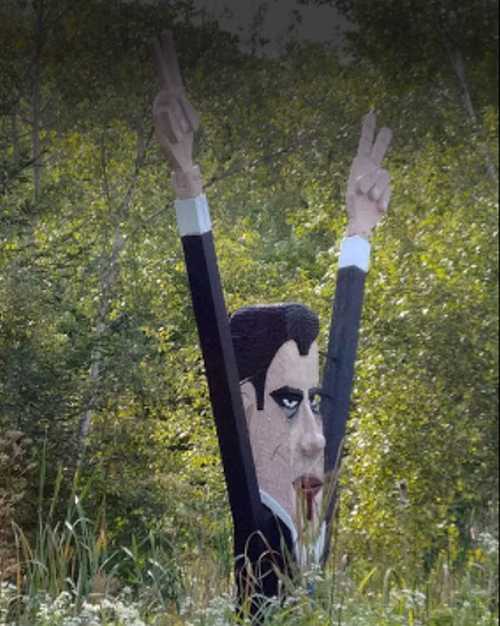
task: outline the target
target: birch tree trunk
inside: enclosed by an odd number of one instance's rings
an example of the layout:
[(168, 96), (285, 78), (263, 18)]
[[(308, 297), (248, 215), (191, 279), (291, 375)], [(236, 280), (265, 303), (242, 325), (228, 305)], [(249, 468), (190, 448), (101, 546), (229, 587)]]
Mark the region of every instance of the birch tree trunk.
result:
[(102, 353), (101, 344), (108, 325), (108, 318), (112, 295), (119, 272), (119, 258), (126, 242), (121, 233), (121, 229), (118, 225), (115, 229), (111, 252), (107, 264), (103, 271), (101, 278), (100, 297), (95, 328), (95, 345), (91, 353), (89, 374), (90, 392), (87, 398), (86, 404), (79, 423), (78, 447), (80, 458), (85, 448), (85, 444), (99, 397), (102, 371)]
[(34, 203), (36, 205), (40, 197), (41, 189), (41, 145), (40, 136), (41, 122), (40, 118), (41, 114), (41, 57), (43, 45), (44, 29), (44, 0), (39, 0), (35, 4), (36, 13), (35, 16), (35, 52), (33, 62), (32, 89), (32, 150), (33, 170), (34, 192)]
[(458, 82), (460, 92), (463, 106), (475, 131), (482, 137), (482, 142), (481, 146), (485, 160), (485, 167), (488, 175), (495, 184), (498, 184), (498, 172), (487, 144), (482, 127), (475, 110), (472, 100), (467, 80), (465, 64), (461, 50), (452, 43), (446, 33), (442, 34), (451, 65)]
[(135, 165), (131, 181), (126, 193), (117, 211), (117, 219), (110, 253), (101, 272), (99, 302), (95, 326), (95, 341), (90, 357), (89, 380), (89, 389), (79, 421), (77, 446), (78, 452), (78, 466), (83, 462), (88, 436), (90, 432), (93, 419), (101, 396), (103, 376), (103, 360), (102, 341), (109, 328), (109, 316), (112, 299), (120, 272), (120, 258), (126, 243), (120, 224), (128, 215), (141, 168), (143, 164), (146, 150), (146, 145), (143, 127), (139, 126), (137, 130), (137, 141)]
[(19, 136), (18, 123), (18, 104), (16, 103), (13, 107), (10, 115), (11, 125), (11, 138), (13, 150), (13, 157), (14, 163), (19, 163), (21, 159), (20, 158)]

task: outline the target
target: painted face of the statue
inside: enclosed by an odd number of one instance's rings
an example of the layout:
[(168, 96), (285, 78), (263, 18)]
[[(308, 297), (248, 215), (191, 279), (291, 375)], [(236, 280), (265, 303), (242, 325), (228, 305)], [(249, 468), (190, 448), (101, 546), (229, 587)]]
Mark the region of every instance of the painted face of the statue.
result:
[(251, 382), (243, 382), (242, 392), (254, 460), (260, 489), (273, 498), (291, 517), (297, 528), (304, 519), (316, 523), (320, 520), (323, 478), (324, 474), (324, 455), (325, 441), (320, 413), (318, 347), (314, 340), (306, 354), (300, 354), (296, 341), (290, 339), (281, 345), (270, 362), (265, 379), (263, 403), (260, 410), (257, 405), (255, 389)]

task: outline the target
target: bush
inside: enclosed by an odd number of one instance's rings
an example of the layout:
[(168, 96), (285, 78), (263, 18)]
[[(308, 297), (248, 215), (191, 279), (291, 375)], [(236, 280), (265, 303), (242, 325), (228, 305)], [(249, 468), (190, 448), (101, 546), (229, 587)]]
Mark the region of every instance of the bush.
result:
[(0, 582), (12, 576), (16, 570), (13, 527), (15, 523), (21, 525), (25, 524), (28, 520), (32, 511), (32, 504), (33, 500), (30, 496), (29, 490), (36, 465), (32, 459), (32, 441), (21, 432), (14, 430), (9, 430), (0, 435)]

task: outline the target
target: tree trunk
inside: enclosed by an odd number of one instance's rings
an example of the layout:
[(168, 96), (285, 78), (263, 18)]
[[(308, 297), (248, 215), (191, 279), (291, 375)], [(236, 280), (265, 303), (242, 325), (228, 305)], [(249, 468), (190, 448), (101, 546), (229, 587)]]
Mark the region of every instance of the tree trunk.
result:
[(78, 436), (79, 444), (80, 457), (84, 450), (86, 440), (90, 430), (91, 423), (99, 398), (102, 369), (102, 355), (101, 342), (106, 331), (109, 312), (113, 290), (119, 273), (119, 258), (126, 242), (121, 233), (121, 229), (118, 225), (115, 230), (112, 247), (107, 266), (103, 271), (101, 278), (100, 301), (97, 315), (95, 335), (95, 346), (91, 352), (89, 376), (90, 392), (87, 399), (85, 408), (80, 419)]
[(126, 218), (128, 214), (140, 171), (143, 164), (146, 151), (146, 145), (143, 128), (141, 125), (137, 130), (137, 143), (135, 167), (129, 187), (117, 212), (117, 223), (114, 233), (111, 251), (101, 274), (100, 287), (100, 297), (95, 327), (95, 345), (91, 352), (89, 374), (89, 392), (85, 401), (79, 422), (77, 447), (78, 451), (78, 466), (83, 462), (87, 440), (91, 429), (92, 422), (101, 394), (103, 374), (103, 362), (102, 341), (109, 326), (109, 313), (113, 295), (120, 271), (119, 260), (125, 246), (126, 240), (123, 236), (120, 222)]
[(10, 116), (11, 124), (11, 138), (13, 149), (13, 159), (14, 163), (18, 164), (21, 159), (21, 154), (19, 140), (19, 133), (17, 120), (18, 118), (18, 105), (17, 103), (12, 109)]
[(482, 142), (481, 146), (485, 160), (485, 167), (488, 175), (495, 184), (498, 184), (498, 172), (487, 144), (482, 127), (475, 110), (470, 93), (466, 75), (465, 62), (461, 50), (455, 46), (454, 47), (445, 33), (444, 36), (445, 44), (449, 59), (458, 82), (463, 106), (475, 131), (482, 137)]
[(44, 14), (44, 0), (38, 0), (35, 5), (36, 10), (35, 21), (35, 54), (33, 64), (32, 93), (32, 149), (34, 192), (34, 203), (36, 205), (40, 197), (41, 189), (41, 147), (40, 134), (41, 122), (40, 118), (41, 114), (41, 56), (43, 44)]

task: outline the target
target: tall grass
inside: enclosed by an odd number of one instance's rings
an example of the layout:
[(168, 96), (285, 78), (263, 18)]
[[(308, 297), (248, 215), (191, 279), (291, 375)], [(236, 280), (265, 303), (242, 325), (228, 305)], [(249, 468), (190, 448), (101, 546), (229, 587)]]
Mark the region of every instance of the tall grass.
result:
[(20, 526), (14, 525), (14, 532), (17, 555), (17, 586), (19, 591), (23, 591), (27, 597), (36, 597), (40, 589), (53, 596), (69, 590), (77, 598), (85, 597), (90, 591), (93, 578), (105, 565), (108, 558), (103, 511), (98, 513), (95, 521), (88, 518), (83, 509), (77, 487), (79, 477), (76, 477), (65, 508), (63, 519), (55, 521), (63, 479), (63, 470), (59, 468), (53, 486), (53, 491), (47, 511), (45, 505), (45, 493), (47, 472), (45, 452), (41, 460), (36, 531), (29, 537)]
[[(75, 481), (63, 514), (59, 510), (63, 472), (58, 473), (48, 507), (44, 508), (45, 470), (42, 466), (37, 529), (30, 537), (19, 527), (15, 527), (17, 562), (15, 577), (7, 581), (0, 579), (0, 623), (19, 626), (222, 626), (232, 624), (251, 624), (249, 612), (243, 610), (236, 616), (232, 581), (228, 569), (231, 547), (224, 531), (219, 542), (200, 531), (200, 544), (193, 553), (179, 553), (164, 536), (152, 532), (146, 537), (132, 539), (127, 546), (112, 545), (106, 530), (104, 505), (91, 518), (85, 511), (86, 490)], [(292, 581), (286, 579), (287, 595), (286, 600), (263, 602), (260, 612), (260, 624), (266, 626), (498, 626), (498, 542), (494, 534), (486, 532), (480, 533), (465, 562), (455, 568), (446, 554), (442, 554), (425, 580), (417, 584), (418, 576), (405, 580), (403, 571), (372, 565), (360, 576), (360, 563), (349, 564), (339, 558), (330, 563), (325, 572), (311, 568)]]
[(106, 527), (104, 503), (97, 511), (93, 520), (86, 514), (83, 504), (87, 487), (79, 487), (78, 475), (75, 479), (61, 520), (59, 510), (63, 472), (59, 468), (48, 505), (44, 507), (46, 468), (44, 456), (41, 463), (37, 525), (35, 531), (29, 535), (20, 527), (14, 523), (14, 536), (17, 558), (14, 581), (4, 582), (0, 571), (0, 602), (8, 596), (8, 609), (3, 605), (4, 619), (10, 619), (11, 623), (27, 625), (36, 624), (36, 617), (41, 609), (62, 598), (76, 616), (88, 602), (97, 603), (123, 592), (128, 596), (134, 593), (141, 598), (141, 610), (143, 614), (174, 609), (179, 612), (182, 592), (182, 580), (172, 547), (165, 539), (152, 532), (140, 539), (133, 536), (128, 546), (117, 546), (110, 543)]

